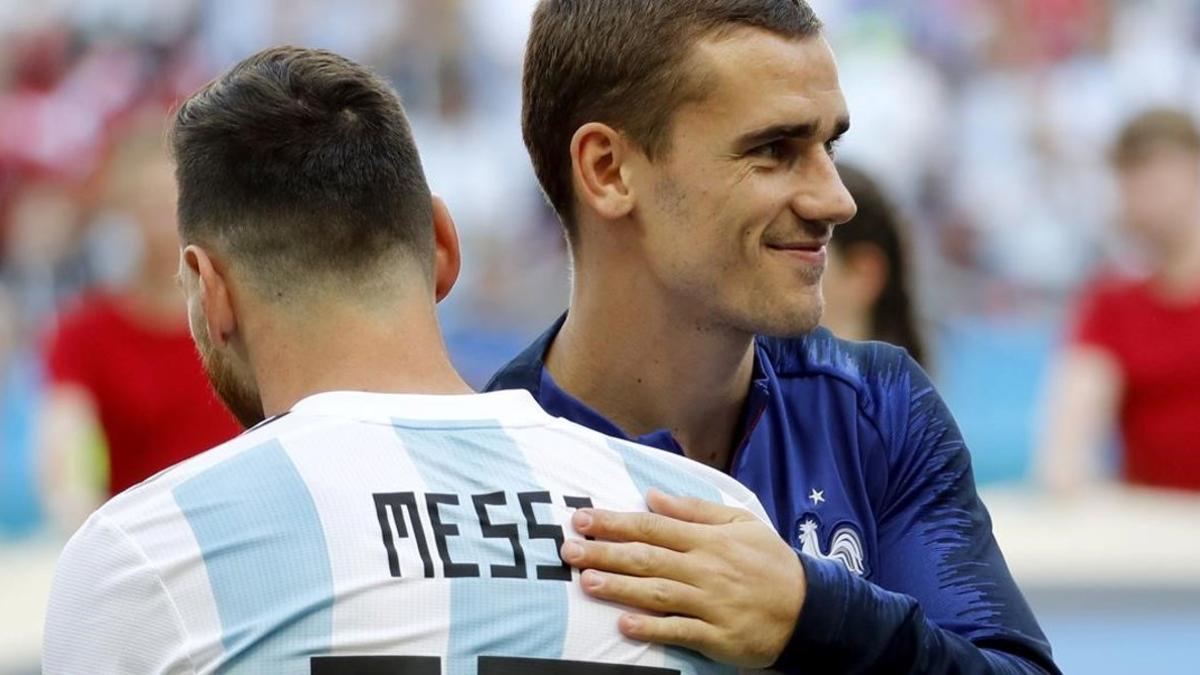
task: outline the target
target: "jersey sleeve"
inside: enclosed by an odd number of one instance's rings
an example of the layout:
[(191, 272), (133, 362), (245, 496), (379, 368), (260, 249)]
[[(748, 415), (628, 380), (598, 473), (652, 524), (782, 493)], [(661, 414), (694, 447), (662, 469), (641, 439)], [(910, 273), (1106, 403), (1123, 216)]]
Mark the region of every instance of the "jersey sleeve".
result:
[(159, 576), (128, 536), (101, 514), (96, 513), (68, 543), (58, 563), (49, 599), (43, 646), (43, 672), (49, 675), (69, 675), (78, 673), (179, 674), (196, 672), (186, 655), (186, 640), (182, 621)]
[(807, 597), (792, 640), (778, 666), (787, 671), (827, 672), (984, 673), (1058, 673), (1047, 642), (1010, 573), (992, 534), (990, 517), (976, 492), (967, 448), (950, 412), (924, 373), (906, 356), (897, 367), (880, 369), (890, 381), (881, 392), (885, 411), (875, 425), (890, 460), (889, 481), (880, 505), (878, 538), (880, 557), (890, 561), (870, 582), (852, 573), (840, 563), (800, 555), (808, 583)]
[(50, 382), (56, 385), (76, 385), (91, 389), (93, 376), (90, 357), (94, 350), (81, 319), (75, 316), (67, 315), (54, 331), (47, 337), (44, 343), (45, 369)]

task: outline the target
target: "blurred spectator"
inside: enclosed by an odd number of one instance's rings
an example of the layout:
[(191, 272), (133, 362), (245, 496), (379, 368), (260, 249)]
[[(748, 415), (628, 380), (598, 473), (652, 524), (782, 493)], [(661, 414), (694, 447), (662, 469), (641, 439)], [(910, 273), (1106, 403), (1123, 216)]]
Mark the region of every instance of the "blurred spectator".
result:
[(76, 248), (81, 218), (79, 198), (75, 191), (62, 182), (48, 179), (25, 180), (14, 198), (5, 220), (5, 243), (2, 260), (6, 279), (12, 285), (12, 291), (19, 308), (25, 312), (24, 321), (36, 323), (53, 314), (62, 296), (75, 290), (83, 283), (80, 277), (80, 255)]
[(863, 171), (848, 165), (840, 165), (839, 169), (844, 183), (858, 205), (858, 212), (854, 219), (834, 229), (824, 286), (826, 302), (823, 324), (840, 337), (853, 340), (880, 340), (904, 347), (918, 363), (925, 364), (925, 346), (917, 325), (910, 287), (910, 269), (901, 219), (894, 206), (874, 180)]
[(109, 472), (104, 494), (113, 495), (176, 463), (238, 434), (238, 427), (212, 394), (189, 336), (184, 302), (174, 282), (178, 258), (173, 167), (165, 151), (160, 114), (151, 130), (141, 128), (118, 141), (100, 180), (102, 220), (108, 228), (135, 234), (119, 255), (135, 258), (125, 281), (110, 291), (93, 291), (62, 317), (47, 347), (48, 393), (43, 417), (48, 501), (64, 525), (71, 525), (81, 510), (96, 507), (95, 499), (71, 477), (82, 453), (93, 444), (93, 431), (99, 427), (107, 443)]
[(38, 385), (36, 361), (28, 356), (23, 347), (22, 322), (15, 303), (4, 286), (0, 284), (0, 540), (28, 535), (38, 523), (39, 515), (34, 465), (34, 427), (36, 394)]
[(1138, 116), (1122, 130), (1112, 156), (1119, 177), (1122, 225), (1144, 259), (1145, 275), (1103, 275), (1088, 287), (1054, 377), (1042, 458), (1042, 479), (1054, 490), (1069, 490), (1084, 485), (1099, 475), (1099, 460), (1111, 429), (1118, 426), (1123, 447), (1120, 464), (1120, 478), (1135, 484), (1200, 491), (1200, 360), (1195, 353), (1200, 344), (1200, 131), (1186, 113), (1159, 108)]

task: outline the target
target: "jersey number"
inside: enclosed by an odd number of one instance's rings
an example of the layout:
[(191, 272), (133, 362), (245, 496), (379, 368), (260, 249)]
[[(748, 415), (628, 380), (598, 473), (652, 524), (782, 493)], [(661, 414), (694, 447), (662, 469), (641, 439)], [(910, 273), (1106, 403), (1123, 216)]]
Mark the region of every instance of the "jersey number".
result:
[[(477, 663), (477, 675), (681, 675), (679, 670), (617, 664), (607, 664), (560, 660), (481, 656)], [(441, 675), (441, 660), (437, 657), (413, 656), (345, 656), (341, 657), (316, 657), (311, 659), (310, 675)]]

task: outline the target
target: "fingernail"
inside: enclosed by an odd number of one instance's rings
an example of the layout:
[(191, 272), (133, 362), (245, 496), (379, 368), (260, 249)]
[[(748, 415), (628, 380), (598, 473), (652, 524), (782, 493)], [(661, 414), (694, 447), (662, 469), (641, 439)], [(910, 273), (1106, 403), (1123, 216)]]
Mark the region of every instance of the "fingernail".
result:
[(585, 529), (591, 526), (593, 522), (593, 518), (591, 514), (585, 511), (577, 511), (573, 517), (573, 522), (577, 530)]
[(582, 576), (582, 582), (584, 586), (592, 590), (599, 589), (604, 583), (603, 575), (593, 570), (586, 570)]
[(562, 552), (563, 558), (568, 561), (573, 561), (582, 558), (584, 551), (582, 547), (578, 543), (572, 542), (568, 542), (563, 545)]
[(619, 620), (622, 628), (628, 632), (636, 632), (640, 626), (640, 620), (637, 616), (629, 614), (625, 614)]

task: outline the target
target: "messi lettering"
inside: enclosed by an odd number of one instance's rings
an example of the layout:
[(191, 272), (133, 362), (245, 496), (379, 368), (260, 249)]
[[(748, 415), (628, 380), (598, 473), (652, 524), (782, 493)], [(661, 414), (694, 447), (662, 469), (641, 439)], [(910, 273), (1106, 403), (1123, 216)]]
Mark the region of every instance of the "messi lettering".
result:
[[(565, 539), (562, 527), (552, 522), (549, 515), (550, 507), (558, 505), (571, 509), (592, 507), (589, 497), (563, 496), (556, 498), (546, 491), (509, 492), (497, 491), (470, 495), (404, 492), (374, 494), (374, 504), (391, 576), (397, 578), (420, 576), (426, 578), (496, 578), (571, 581), (571, 568), (561, 561), (558, 552)], [(502, 559), (476, 560), (453, 559), (450, 542), (459, 537), (474, 537), (480, 540), (505, 541), (507, 550)], [(421, 561), (420, 568), (404, 569), (401, 552), (407, 541), (414, 544)], [(442, 565), (434, 565), (435, 551)], [(493, 545), (478, 550), (497, 550)]]

